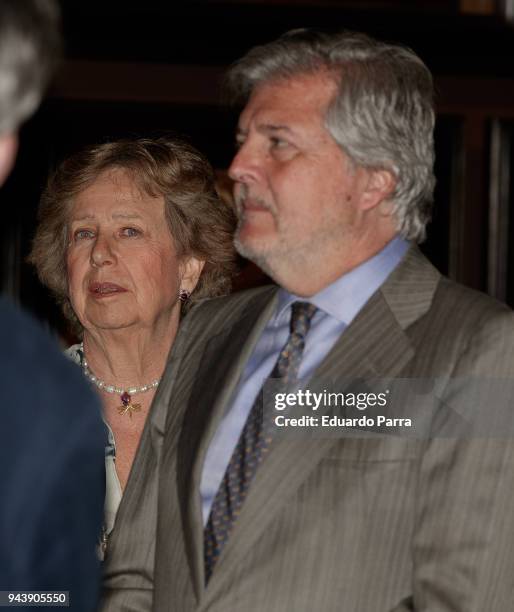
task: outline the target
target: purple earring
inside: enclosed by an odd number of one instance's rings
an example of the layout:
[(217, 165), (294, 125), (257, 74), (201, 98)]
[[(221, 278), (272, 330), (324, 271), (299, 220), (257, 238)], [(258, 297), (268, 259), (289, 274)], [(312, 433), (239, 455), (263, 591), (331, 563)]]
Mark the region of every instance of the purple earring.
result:
[(187, 302), (189, 299), (191, 294), (192, 293), (185, 289), (180, 289), (179, 294), (179, 300), (183, 303)]

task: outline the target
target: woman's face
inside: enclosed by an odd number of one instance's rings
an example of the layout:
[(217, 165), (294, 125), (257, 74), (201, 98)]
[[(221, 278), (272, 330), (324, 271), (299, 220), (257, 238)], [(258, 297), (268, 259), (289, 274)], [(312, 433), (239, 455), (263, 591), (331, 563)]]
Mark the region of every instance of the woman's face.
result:
[(69, 244), (67, 252), (67, 269), (69, 296), (76, 315), (86, 330), (92, 328), (110, 330), (135, 327), (151, 329), (165, 327), (174, 318), (178, 318), (180, 307), (177, 297), (181, 288), (193, 291), (203, 264), (194, 258), (179, 261), (174, 243), (165, 218), (163, 197), (154, 198), (140, 192), (128, 174), (124, 170), (112, 169), (104, 172), (86, 189), (75, 198), (68, 227)]

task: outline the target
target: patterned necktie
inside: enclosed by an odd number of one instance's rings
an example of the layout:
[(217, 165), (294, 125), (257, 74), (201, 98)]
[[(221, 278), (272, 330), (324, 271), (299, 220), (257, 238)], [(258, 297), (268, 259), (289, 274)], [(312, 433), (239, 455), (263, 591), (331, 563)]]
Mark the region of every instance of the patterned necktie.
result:
[[(270, 423), (263, 424), (263, 390), (261, 389), (251, 409), (240, 437), (236, 445), (217, 493), (214, 499), (204, 533), (205, 572), (207, 582), (228, 538), (246, 497), (248, 490), (258, 468), (271, 443)], [(294, 302), (292, 308), (289, 336), (270, 375), (270, 378), (279, 378), (286, 383), (297, 378), (305, 343), (305, 337), (309, 330), (312, 318), (317, 310), (314, 305), (306, 302)]]

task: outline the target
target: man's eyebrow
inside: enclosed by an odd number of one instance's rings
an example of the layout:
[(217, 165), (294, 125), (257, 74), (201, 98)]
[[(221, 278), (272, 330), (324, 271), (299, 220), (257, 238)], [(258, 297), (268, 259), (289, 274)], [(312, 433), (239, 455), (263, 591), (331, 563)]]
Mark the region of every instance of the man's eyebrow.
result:
[[(256, 130), (257, 132), (267, 134), (281, 132), (286, 132), (292, 135), (293, 131), (289, 126), (285, 125), (277, 124), (262, 124), (257, 126)], [(248, 135), (249, 131), (248, 129), (237, 128), (235, 138), (237, 139), (244, 139)]]
[(258, 127), (258, 131), (265, 132), (265, 133), (284, 132), (292, 133), (293, 131), (290, 127), (285, 125), (269, 124), (264, 124)]

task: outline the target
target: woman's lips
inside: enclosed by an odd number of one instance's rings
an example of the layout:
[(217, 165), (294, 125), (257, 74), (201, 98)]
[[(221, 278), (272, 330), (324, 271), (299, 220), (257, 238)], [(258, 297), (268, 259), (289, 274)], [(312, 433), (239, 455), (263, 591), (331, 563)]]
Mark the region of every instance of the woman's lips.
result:
[(106, 282), (94, 282), (89, 284), (89, 292), (91, 293), (96, 297), (105, 297), (120, 293), (126, 292), (126, 289), (114, 283)]

